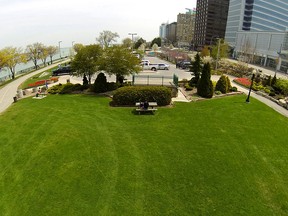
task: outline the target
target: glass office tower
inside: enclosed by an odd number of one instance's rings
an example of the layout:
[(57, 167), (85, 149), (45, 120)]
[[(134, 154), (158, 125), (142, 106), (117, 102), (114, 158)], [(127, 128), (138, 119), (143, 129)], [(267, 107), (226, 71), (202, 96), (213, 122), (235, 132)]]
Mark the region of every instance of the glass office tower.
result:
[(230, 0), (228, 15), (226, 30), (225, 35), (225, 39), (230, 45), (234, 46), (236, 39), (236, 31), (254, 31), (282, 32), (287, 30), (288, 24), (288, 0)]

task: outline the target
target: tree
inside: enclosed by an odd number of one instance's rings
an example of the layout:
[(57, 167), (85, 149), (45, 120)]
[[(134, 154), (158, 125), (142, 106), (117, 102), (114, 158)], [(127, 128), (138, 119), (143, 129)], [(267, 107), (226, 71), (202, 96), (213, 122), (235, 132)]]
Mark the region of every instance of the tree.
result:
[(83, 78), (82, 82), (83, 80), (83, 86), (88, 86), (89, 82), (86, 75), (84, 73)]
[(193, 73), (194, 77), (192, 77), (189, 83), (190, 86), (196, 86), (200, 77), (200, 76), (202, 69), (202, 62), (199, 54), (197, 53), (194, 58), (194, 62), (193, 60), (192, 65), (189, 71)]
[(211, 75), (211, 70), (210, 63), (205, 63), (203, 67), (202, 74), (197, 85), (197, 94), (205, 98), (212, 98), (213, 94), (213, 84), (211, 80), (210, 81)]
[(152, 49), (154, 52), (158, 51), (159, 48), (157, 44), (155, 42), (152, 47)]
[(88, 78), (89, 84), (91, 84), (91, 79), (94, 74), (99, 70), (101, 56), (102, 57), (103, 49), (98, 45), (88, 45), (79, 50), (75, 56), (75, 57), (71, 63), (72, 69), (77, 71), (76, 72), (79, 76), (84, 77), (85, 74)]
[(48, 50), (46, 46), (42, 45), (40, 49), (39, 58), (40, 58), (44, 65), (45, 66), (46, 66), (46, 62), (47, 58), (49, 55)]
[[(228, 49), (229, 47), (227, 43), (222, 39), (218, 39), (220, 40), (220, 47), (219, 44), (219, 40), (216, 45), (212, 46), (211, 55), (211, 56), (215, 61), (217, 58), (217, 54), (218, 56), (218, 60), (220, 60), (222, 58), (226, 58), (228, 57), (229, 49)], [(219, 52), (218, 54), (218, 50), (219, 48)]]
[(100, 73), (100, 75), (99, 73), (94, 83), (94, 91), (97, 93), (102, 93), (107, 91), (107, 79), (104, 73)]
[(38, 43), (30, 44), (32, 45), (27, 45), (26, 52), (29, 60), (32, 60), (34, 64), (36, 70), (38, 67), (37, 62), (40, 58), (40, 53), (43, 46), (43, 45), (44, 44), (36, 42)]
[(53, 64), (53, 56), (57, 53), (58, 49), (58, 47), (56, 46), (49, 46), (45, 49), (47, 49), (48, 54), (50, 58), (50, 64)]
[(228, 77), (224, 75), (222, 75), (219, 79), (216, 84), (215, 91), (219, 91), (224, 94), (228, 93), (230, 91), (230, 87), (231, 87), (230, 81)]
[(210, 50), (208, 46), (204, 46), (204, 47), (201, 52), (201, 57), (211, 56), (210, 55)]
[(111, 45), (113, 44), (111, 43), (118, 41), (115, 39), (119, 37), (118, 33), (115, 32), (115, 33), (106, 30), (106, 31), (101, 32), (98, 38), (96, 38), (96, 39), (102, 47), (102, 48), (106, 48), (110, 46)]
[(141, 38), (137, 40), (134, 46), (135, 49), (138, 49), (141, 45), (146, 43), (146, 41), (142, 38)]
[(159, 46), (157, 47), (161, 47), (161, 38), (159, 37), (155, 38), (154, 38), (151, 43), (151, 48), (155, 43)]
[(250, 63), (252, 62), (254, 57), (255, 47), (250, 41), (249, 38), (245, 40), (240, 49), (240, 58), (243, 62)]
[(133, 43), (131, 39), (130, 38), (126, 38), (122, 40), (122, 43), (123, 47), (127, 48), (131, 48), (133, 45)]
[(85, 46), (83, 44), (77, 43), (76, 45), (75, 43), (73, 47), (75, 51), (77, 53)]
[(103, 56), (101, 69), (105, 71), (110, 75), (116, 75), (116, 81), (117, 83), (121, 82), (121, 78), (122, 80), (125, 75), (129, 75), (141, 71), (141, 68), (139, 64), (139, 59), (123, 46), (117, 46), (115, 45), (104, 50), (104, 56)]
[(21, 48), (11, 47), (6, 47), (0, 51), (1, 61), (1, 63), (0, 63), (2, 67), (6, 67), (9, 68), (10, 71), (12, 76), (12, 79), (15, 79), (15, 71), (16, 65), (20, 63), (24, 63), (28, 60), (26, 60), (26, 55), (24, 54), (23, 53)]

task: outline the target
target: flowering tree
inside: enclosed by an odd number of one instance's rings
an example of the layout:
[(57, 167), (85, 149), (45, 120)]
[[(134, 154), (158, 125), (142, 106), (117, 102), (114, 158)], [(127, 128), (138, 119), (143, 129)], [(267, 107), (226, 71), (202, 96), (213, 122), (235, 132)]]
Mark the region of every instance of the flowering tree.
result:
[(0, 58), (1, 62), (0, 63), (2, 66), (2, 67), (6, 67), (9, 68), (10, 71), (12, 76), (12, 79), (15, 79), (15, 69), (17, 64), (23, 63), (27, 62), (26, 57), (27, 56), (23, 53), (21, 48), (11, 47), (6, 47), (0, 51)]

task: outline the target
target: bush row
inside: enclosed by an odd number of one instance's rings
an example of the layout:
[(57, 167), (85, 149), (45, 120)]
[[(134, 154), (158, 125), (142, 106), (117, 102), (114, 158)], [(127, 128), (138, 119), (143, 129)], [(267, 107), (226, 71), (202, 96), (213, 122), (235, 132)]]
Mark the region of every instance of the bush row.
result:
[(120, 106), (125, 105), (134, 106), (136, 102), (145, 101), (156, 101), (159, 106), (163, 106), (168, 105), (171, 103), (171, 98), (172, 98), (170, 89), (166, 87), (152, 86), (147, 86), (143, 87), (137, 86), (126, 86), (128, 87), (123, 87), (116, 90), (114, 95), (113, 96), (113, 105), (117, 105)]
[(48, 93), (53, 94), (67, 94), (78, 91), (82, 91), (88, 88), (89, 87), (84, 85), (78, 84), (71, 84), (73, 83), (61, 84), (60, 82), (60, 84), (53, 86), (48, 89)]

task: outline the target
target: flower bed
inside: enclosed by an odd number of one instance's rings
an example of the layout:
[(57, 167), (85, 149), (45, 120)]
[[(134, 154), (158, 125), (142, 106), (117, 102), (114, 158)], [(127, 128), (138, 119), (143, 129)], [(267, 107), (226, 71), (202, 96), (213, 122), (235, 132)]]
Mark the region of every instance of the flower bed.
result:
[(233, 80), (234, 82), (245, 87), (250, 88), (251, 82), (251, 80), (247, 78), (237, 78)]
[(49, 84), (52, 82), (56, 82), (58, 81), (58, 77), (52, 77), (51, 79), (45, 80), (40, 80), (33, 83), (28, 84), (29, 87), (36, 87), (45, 85), (46, 83)]

